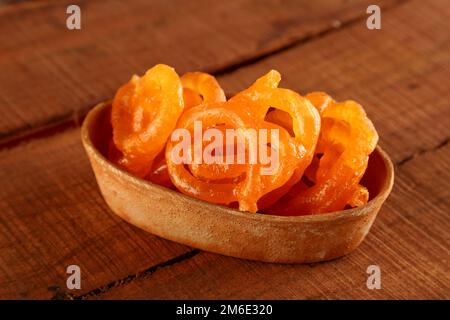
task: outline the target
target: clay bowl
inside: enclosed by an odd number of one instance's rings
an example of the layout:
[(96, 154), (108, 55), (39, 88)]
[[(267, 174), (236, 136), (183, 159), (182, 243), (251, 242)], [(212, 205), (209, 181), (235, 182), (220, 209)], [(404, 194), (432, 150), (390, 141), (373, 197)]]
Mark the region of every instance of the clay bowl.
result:
[(268, 262), (289, 263), (308, 263), (329, 260), (348, 254), (360, 244), (367, 234), (378, 212), (391, 190), (393, 183), (393, 166), (387, 154), (379, 147), (371, 154), (368, 168), (362, 182), (368, 188), (372, 198), (366, 205), (358, 208), (318, 215), (288, 217), (247, 213), (201, 201), (138, 178), (119, 168), (106, 159), (107, 146), (112, 133), (110, 122), (110, 101), (98, 105), (90, 111), (82, 126), (82, 141), (89, 158), (103, 197), (113, 212), (130, 223), (160, 237), (200, 249), (225, 255)]

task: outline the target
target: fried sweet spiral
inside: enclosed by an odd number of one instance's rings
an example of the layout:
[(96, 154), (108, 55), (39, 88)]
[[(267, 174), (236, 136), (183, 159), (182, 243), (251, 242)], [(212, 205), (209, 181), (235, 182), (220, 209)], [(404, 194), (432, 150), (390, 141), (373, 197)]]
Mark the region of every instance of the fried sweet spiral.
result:
[(354, 101), (346, 101), (338, 104), (326, 94), (321, 92), (315, 92), (305, 96), (311, 101), (321, 114), (322, 126), (318, 143), (315, 152), (315, 157), (310, 166), (305, 173), (306, 178), (313, 184), (309, 186), (301, 181), (295, 186), (276, 204), (267, 211), (283, 215), (298, 215), (329, 212), (344, 209), (346, 205), (358, 206), (368, 202), (368, 190), (359, 184), (368, 164), (368, 158), (375, 148), (378, 140), (378, 135), (372, 123), (368, 118), (363, 108)]
[(173, 68), (161, 63), (148, 70), (142, 77), (135, 76), (118, 90), (112, 103), (111, 120), (113, 133), (108, 150), (109, 159), (139, 177), (205, 201), (237, 208), (242, 211), (281, 215), (299, 215), (324, 213), (365, 204), (369, 198), (369, 191), (359, 183), (368, 165), (368, 158), (375, 148), (378, 140), (377, 132), (361, 105), (353, 101), (337, 102), (324, 92), (315, 92), (303, 96), (291, 90), (278, 87), (282, 76), (273, 69), (255, 81), (251, 86), (227, 100), (221, 87), (213, 76), (203, 72), (189, 72), (179, 77)]
[(111, 119), (113, 130), (113, 142), (122, 155), (118, 162), (130, 172), (142, 177), (148, 174), (151, 169), (152, 163), (155, 158), (164, 148), (167, 140), (175, 126), (177, 120), (184, 108), (183, 94), (181, 81), (173, 68), (160, 64), (147, 71), (143, 77), (133, 76), (131, 80), (119, 89), (114, 98), (112, 106)]
[[(274, 124), (266, 123), (249, 116), (243, 110), (257, 106), (248, 101), (246, 105), (232, 101), (227, 102), (201, 105), (192, 108), (183, 114), (178, 123), (177, 128), (187, 129), (190, 134), (183, 138), (188, 140), (189, 147), (187, 154), (181, 154), (177, 146), (180, 146), (179, 136), (174, 136), (167, 142), (166, 157), (170, 178), (177, 189), (186, 194), (207, 201), (219, 204), (228, 205), (237, 202), (241, 211), (257, 212), (257, 202), (263, 195), (284, 184), (292, 173), (294, 168), (289, 158), (293, 158), (295, 153), (295, 146), (292, 139), (286, 130)], [(202, 136), (210, 128), (217, 130), (217, 136), (229, 129), (234, 129), (233, 140), (222, 144), (214, 156), (223, 156), (219, 161), (194, 163), (195, 154), (194, 127), (196, 122), (202, 122)], [(250, 132), (256, 129), (255, 131), (275, 129), (279, 131), (278, 141), (272, 141), (270, 134), (264, 144), (260, 144), (258, 148), (267, 148), (271, 150), (265, 152), (278, 152), (280, 162), (274, 173), (266, 175), (261, 174), (265, 165), (259, 162), (251, 163), (249, 160), (251, 147), (259, 143)], [(236, 161), (238, 144), (236, 140), (244, 142), (243, 149), (245, 161), (241, 163)], [(230, 156), (227, 152), (227, 144), (233, 144), (231, 155), (233, 159), (228, 164), (225, 156)], [(200, 147), (200, 151), (204, 156), (205, 149), (203, 143)], [(185, 162), (179, 161), (181, 157)]]

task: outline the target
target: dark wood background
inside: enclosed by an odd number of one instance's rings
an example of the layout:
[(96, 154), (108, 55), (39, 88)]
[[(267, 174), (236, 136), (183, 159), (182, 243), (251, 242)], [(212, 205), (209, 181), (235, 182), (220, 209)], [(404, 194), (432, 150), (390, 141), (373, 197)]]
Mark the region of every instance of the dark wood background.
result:
[[(382, 298), (450, 298), (450, 221), (450, 144), (450, 2), (446, 0), (262, 1), (249, 0), (231, 1), (143, 1), (96, 0), (92, 1), (2, 1), (0, 15), (0, 298), (74, 299), (151, 298), (251, 299)], [(204, 252), (162, 239), (135, 228), (115, 216), (104, 203), (81, 145), (79, 124), (86, 112), (98, 102), (112, 97), (116, 89), (134, 73), (141, 74), (159, 61), (171, 65), (181, 74), (189, 70), (200, 70), (215, 74), (227, 93), (238, 92), (272, 67), (283, 74), (282, 85), (304, 93), (315, 90), (324, 90), (339, 100), (354, 99), (363, 104), (379, 132), (381, 146), (388, 151), (396, 165), (396, 181), (392, 193), (363, 244), (352, 254), (332, 262), (303, 265), (283, 265), (252, 262)], [(377, 3), (382, 9), (382, 30), (366, 29), (366, 6)], [(66, 6), (75, 3), (81, 6), (82, 30), (66, 29)], [(66, 267), (72, 264), (81, 266), (82, 290), (67, 290), (66, 285)], [(382, 274), (382, 289), (368, 290), (366, 267), (379, 264)]]

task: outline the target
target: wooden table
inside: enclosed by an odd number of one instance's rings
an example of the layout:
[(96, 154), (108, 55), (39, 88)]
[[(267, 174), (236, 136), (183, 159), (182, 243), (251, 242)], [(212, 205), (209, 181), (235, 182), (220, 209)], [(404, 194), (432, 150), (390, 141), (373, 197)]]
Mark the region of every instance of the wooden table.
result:
[[(66, 25), (66, 7), (74, 1), (13, 2), (0, 6), (0, 298), (63, 299), (114, 299), (118, 298), (183, 299), (297, 299), (450, 298), (449, 250), (450, 246), (450, 144), (450, 31), (450, 1), (444, 0), (277, 1), (172, 1), (76, 1), (81, 7), (81, 30), (67, 30)], [(236, 93), (272, 67), (283, 74), (283, 86), (305, 93), (315, 90), (324, 90), (339, 100), (354, 98), (364, 106), (379, 132), (381, 146), (387, 150), (396, 164), (396, 184), (365, 242), (352, 254), (332, 262), (303, 265), (280, 265), (247, 261), (204, 252), (159, 238), (125, 223), (109, 210), (100, 194), (80, 141), (80, 122), (88, 110), (98, 102), (112, 97), (116, 89), (134, 73), (141, 74), (159, 61), (174, 66), (180, 74), (190, 70), (201, 70), (215, 74), (227, 93)], [(374, 2), (382, 8), (382, 30), (368, 30), (366, 8)], [(81, 290), (69, 290), (66, 286), (66, 267), (73, 264), (81, 266)], [(366, 285), (368, 265), (378, 265), (381, 269), (382, 289), (370, 291)]]

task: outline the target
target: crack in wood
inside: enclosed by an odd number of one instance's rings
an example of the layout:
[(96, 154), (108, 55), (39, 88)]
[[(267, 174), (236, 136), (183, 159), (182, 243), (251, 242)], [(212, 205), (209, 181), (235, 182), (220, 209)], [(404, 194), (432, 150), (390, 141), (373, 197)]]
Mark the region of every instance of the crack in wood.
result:
[[(152, 266), (145, 270), (112, 282), (81, 295), (75, 295), (65, 291), (58, 287), (51, 288), (54, 293), (53, 299), (85, 299), (99, 296), (112, 289), (130, 283), (136, 279), (140, 279), (148, 277), (161, 268), (169, 267), (180, 262), (189, 260), (202, 251), (195, 249), (193, 250), (161, 263)], [(298, 39), (274, 49), (253, 57), (249, 57), (237, 63), (232, 64), (210, 71), (213, 75), (220, 76), (230, 73), (240, 68), (248, 66), (259, 62), (269, 57), (319, 39), (334, 32), (347, 28), (364, 19), (365, 16), (361, 15), (344, 22), (339, 27), (326, 29), (317, 33)], [(26, 131), (19, 135), (8, 138), (4, 140), (0, 140), (0, 150), (6, 148), (11, 148), (23, 142), (53, 135), (77, 126), (81, 123), (88, 111), (88, 109), (79, 112), (67, 114), (66, 116), (57, 120), (53, 120), (39, 127)], [(396, 162), (396, 166), (401, 166), (418, 157), (430, 152), (435, 151), (447, 145), (450, 140), (449, 136), (445, 140), (431, 148), (419, 150)], [(381, 8), (385, 11), (403, 4), (410, 0), (402, 0), (394, 4)]]
[[(216, 76), (220, 76), (231, 73), (239, 69), (259, 62), (266, 59), (271, 56), (284, 52), (297, 47), (320, 39), (333, 33), (350, 27), (363, 20), (367, 15), (358, 15), (345, 21), (339, 21), (339, 23), (331, 26), (332, 27), (321, 31), (307, 35), (301, 38), (294, 40), (291, 42), (278, 47), (256, 56), (245, 59), (237, 63), (213, 70), (209, 71)], [(399, 1), (388, 5), (384, 5), (381, 9), (385, 12), (391, 9), (400, 6), (412, 0), (397, 0)]]
[[(151, 275), (158, 269), (171, 266), (180, 262), (188, 260), (192, 258), (202, 251), (198, 249), (195, 249), (186, 253), (164, 262), (151, 267), (137, 274), (128, 276), (122, 279), (110, 283), (104, 286), (94, 289), (87, 293), (79, 296), (76, 296), (57, 290), (54, 299), (86, 299), (90, 297), (97, 297), (109, 290), (129, 283), (137, 279), (141, 279)], [(431, 148), (421, 150), (410, 155), (395, 163), (399, 167), (420, 156), (422, 156), (430, 152), (436, 151), (446, 146), (450, 141), (450, 136), (443, 141)], [(316, 264), (310, 264), (309, 267), (314, 267)]]
[(161, 263), (154, 265), (143, 271), (136, 273), (138, 274), (129, 275), (123, 278), (116, 280), (105, 285), (92, 290), (84, 294), (80, 295), (75, 295), (61, 290), (57, 288), (56, 292), (52, 299), (79, 300), (83, 300), (101, 295), (107, 291), (117, 287), (125, 285), (136, 279), (141, 279), (145, 278), (149, 276), (158, 270), (162, 268), (169, 267), (176, 264), (181, 262), (192, 258), (201, 252), (199, 249), (194, 249), (183, 254)]
[[(289, 50), (313, 41), (318, 40), (328, 35), (352, 26), (352, 25), (365, 19), (366, 16), (365, 11), (363, 15), (358, 15), (346, 21), (341, 22), (326, 29), (295, 39), (290, 42), (283, 44), (276, 48), (271, 49), (256, 55), (247, 57), (236, 63), (232, 63), (227, 65), (210, 70), (205, 71), (217, 77), (233, 72), (240, 68), (254, 64), (264, 60), (272, 56)], [(81, 109), (75, 112), (61, 116), (56, 119), (50, 119), (39, 126), (33, 127), (28, 126), (29, 131), (25, 128), (19, 129), (0, 137), (0, 149), (9, 148), (16, 146), (22, 142), (43, 136), (47, 136), (55, 133), (54, 127), (63, 128), (67, 128), (79, 125), (91, 108), (91, 105), (85, 109)], [(402, 5), (412, 0), (397, 0), (397, 2), (387, 4), (382, 7), (384, 13), (394, 8)]]
[(43, 126), (31, 129), (16, 136), (14, 136), (4, 139), (5, 140), (0, 139), (0, 151), (4, 149), (10, 149), (15, 147), (22, 143), (38, 139), (44, 138), (61, 133), (65, 131), (73, 128), (80, 127), (83, 121), (87, 114), (87, 112), (85, 112), (81, 115), (70, 114), (67, 118), (60, 118)]
[(424, 149), (420, 149), (420, 150), (411, 154), (396, 162), (396, 165), (400, 167), (404, 165), (414, 159), (425, 154), (436, 151), (446, 146), (450, 141), (450, 137), (447, 137), (446, 139), (431, 148)]

